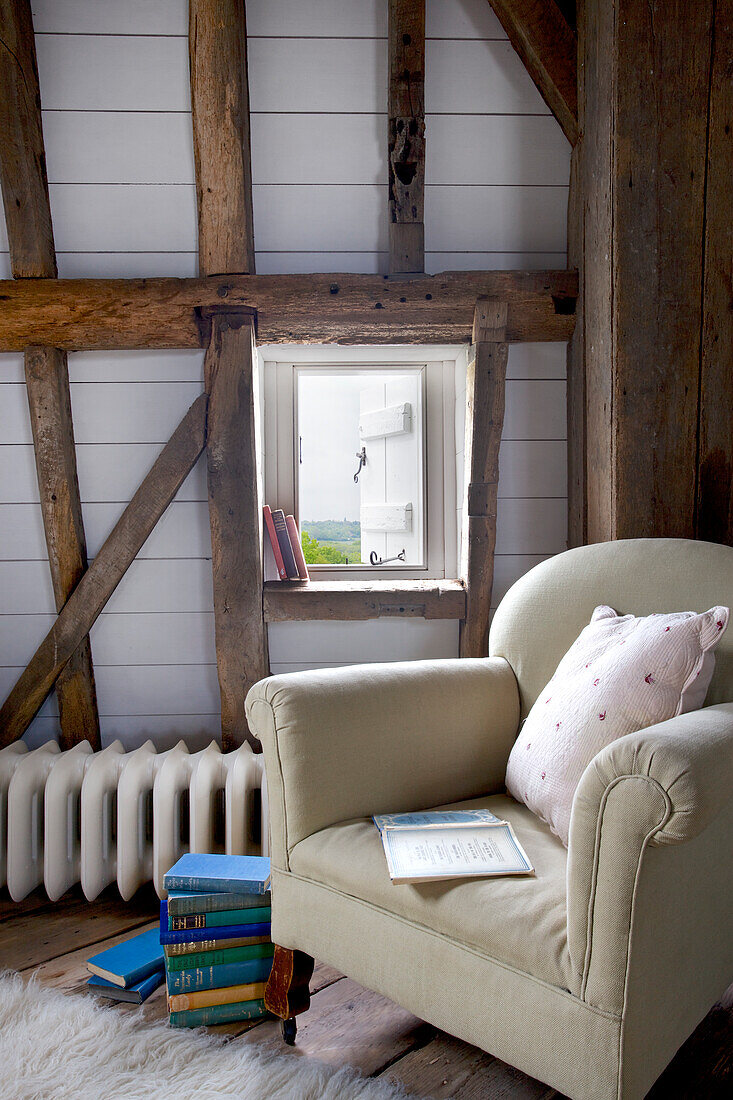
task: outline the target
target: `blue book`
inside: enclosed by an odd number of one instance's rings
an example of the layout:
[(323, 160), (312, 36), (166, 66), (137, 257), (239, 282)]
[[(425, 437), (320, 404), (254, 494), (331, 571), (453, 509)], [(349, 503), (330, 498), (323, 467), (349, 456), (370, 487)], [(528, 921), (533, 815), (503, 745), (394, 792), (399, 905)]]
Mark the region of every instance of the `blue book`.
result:
[(168, 894), (168, 912), (170, 917), (179, 916), (184, 916), (238, 909), (246, 909), (270, 904), (270, 891), (264, 894), (200, 891), (186, 891), (170, 890)]
[(202, 1008), (171, 1013), (169, 1020), (171, 1027), (197, 1027), (256, 1018), (268, 1014), (262, 999), (206, 1007)]
[(269, 937), (271, 933), (271, 923), (263, 923), (202, 928), (171, 931), (162, 926), (159, 933), (160, 943), (164, 945), (174, 944), (224, 940), (238, 938)]
[(270, 889), (270, 859), (265, 857), (212, 854), (187, 853), (164, 875), (164, 886), (166, 890), (185, 890), (244, 893), (263, 895)]
[(121, 988), (129, 988), (164, 965), (164, 957), (158, 929), (152, 929), (91, 957), (87, 962), (87, 969), (93, 974), (104, 979)]
[(164, 969), (159, 969), (128, 988), (122, 988), (96, 975), (92, 976), (87, 982), (89, 990), (99, 995), (118, 1002), (127, 1002), (141, 1005), (163, 982), (165, 976)]
[(261, 958), (194, 969), (167, 971), (167, 988), (170, 995), (185, 993), (202, 990), (226, 988), (227, 987), (265, 981), (269, 976), (272, 965), (272, 958)]

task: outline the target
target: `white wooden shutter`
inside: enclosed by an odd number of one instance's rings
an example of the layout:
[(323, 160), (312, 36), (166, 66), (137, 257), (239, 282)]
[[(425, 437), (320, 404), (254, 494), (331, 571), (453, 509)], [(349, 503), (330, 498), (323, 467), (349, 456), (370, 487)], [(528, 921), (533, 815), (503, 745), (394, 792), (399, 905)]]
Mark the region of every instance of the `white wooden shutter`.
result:
[[(367, 384), (360, 393), (359, 445), (366, 448), (367, 461), (359, 476), (362, 562), (367, 565), (372, 551), (381, 559), (393, 558), (405, 549), (405, 565), (423, 565), (422, 393), (420, 376), (417, 372), (409, 375), (397, 374), (392, 378), (384, 375)], [(402, 564), (398, 561), (389, 565), (393, 568)]]

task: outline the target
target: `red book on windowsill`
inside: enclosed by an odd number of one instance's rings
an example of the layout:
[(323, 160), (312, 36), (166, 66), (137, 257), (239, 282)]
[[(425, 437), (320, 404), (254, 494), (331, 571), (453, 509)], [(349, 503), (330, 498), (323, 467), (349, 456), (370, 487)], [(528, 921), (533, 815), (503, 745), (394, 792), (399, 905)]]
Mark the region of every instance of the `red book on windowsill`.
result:
[(303, 552), (299, 530), (295, 518), (291, 515), (287, 515), (286, 520), (287, 528), (299, 577), (302, 580), (309, 580), (309, 575)]
[(263, 511), (264, 521), (273, 553), (278, 574), (280, 580), (287, 580), (287, 573), (279, 543), (270, 506), (264, 504)]

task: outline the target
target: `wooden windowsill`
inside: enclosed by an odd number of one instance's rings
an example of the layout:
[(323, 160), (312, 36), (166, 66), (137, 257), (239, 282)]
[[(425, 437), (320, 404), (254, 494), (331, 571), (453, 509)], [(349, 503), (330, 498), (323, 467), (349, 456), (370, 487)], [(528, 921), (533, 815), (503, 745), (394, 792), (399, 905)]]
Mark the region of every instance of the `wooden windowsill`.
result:
[(423, 617), (429, 619), (463, 619), (466, 613), (466, 592), (458, 580), (416, 580), (400, 582), (375, 580), (371, 581), (355, 581), (267, 582), (264, 586), (264, 619), (268, 622), (319, 620), (365, 620), (383, 617)]

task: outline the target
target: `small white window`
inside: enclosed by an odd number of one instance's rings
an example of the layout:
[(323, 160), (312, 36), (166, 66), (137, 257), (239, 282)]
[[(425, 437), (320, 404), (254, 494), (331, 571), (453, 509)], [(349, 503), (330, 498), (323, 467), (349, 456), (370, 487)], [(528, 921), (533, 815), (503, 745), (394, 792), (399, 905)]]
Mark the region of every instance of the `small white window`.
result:
[(456, 576), (456, 508), (454, 414), (455, 358), (443, 357), (447, 349), (282, 347), (259, 349), (264, 377), (264, 487), (266, 503), (293, 513), (300, 526), (306, 560), (313, 579), (438, 578)]

